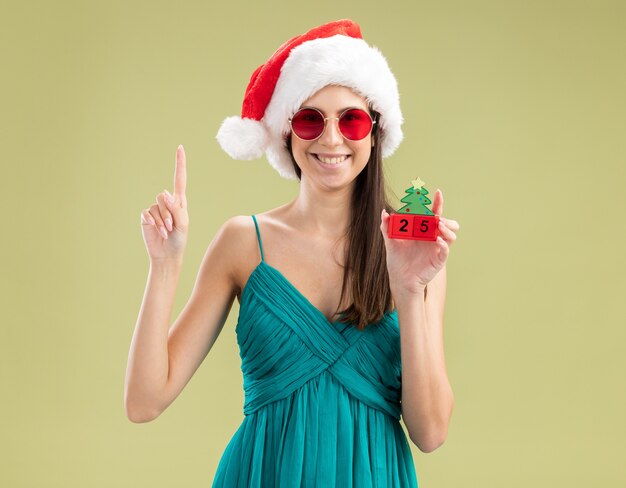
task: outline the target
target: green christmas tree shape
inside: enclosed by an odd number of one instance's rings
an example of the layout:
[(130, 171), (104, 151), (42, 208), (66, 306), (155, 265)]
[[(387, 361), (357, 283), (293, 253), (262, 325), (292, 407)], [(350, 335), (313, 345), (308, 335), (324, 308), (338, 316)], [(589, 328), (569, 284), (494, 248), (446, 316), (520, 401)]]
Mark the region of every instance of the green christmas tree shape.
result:
[(429, 192), (423, 185), (426, 183), (418, 178), (411, 181), (413, 186), (405, 190), (406, 196), (400, 200), (407, 205), (399, 209), (396, 213), (428, 215), (434, 215), (434, 213), (425, 206), (433, 202), (426, 196)]

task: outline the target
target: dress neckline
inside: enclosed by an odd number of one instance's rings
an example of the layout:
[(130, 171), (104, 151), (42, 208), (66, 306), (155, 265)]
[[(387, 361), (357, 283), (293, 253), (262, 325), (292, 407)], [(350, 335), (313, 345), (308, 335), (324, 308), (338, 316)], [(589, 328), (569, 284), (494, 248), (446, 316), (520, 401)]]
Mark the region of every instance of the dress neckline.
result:
[(261, 260), (251, 273), (247, 281), (242, 290), (241, 297), (241, 302), (243, 303), (245, 294), (251, 279), (258, 270), (264, 268), (269, 270), (272, 272), (287, 285), (292, 292), (299, 296), (309, 309), (313, 311), (317, 315), (327, 324), (334, 327), (338, 324), (342, 324), (341, 319), (339, 319), (332, 321), (327, 318), (325, 314), (308, 299), (280, 270), (269, 264), (265, 260)]
[[(242, 290), (240, 306), (243, 306), (247, 296), (249, 286), (252, 278), (257, 273), (262, 269), (268, 270), (276, 277), (281, 280), (287, 285), (291, 292), (299, 296), (306, 306), (325, 323), (335, 329), (338, 329), (339, 325), (346, 327), (350, 325), (348, 322), (342, 322), (340, 318), (332, 322), (324, 315), (322, 311), (318, 308), (304, 295), (300, 291), (280, 270), (269, 264), (265, 260), (261, 260), (253, 270)], [(383, 320), (387, 317), (392, 315), (397, 311), (394, 309), (390, 312), (384, 312), (383, 316)]]

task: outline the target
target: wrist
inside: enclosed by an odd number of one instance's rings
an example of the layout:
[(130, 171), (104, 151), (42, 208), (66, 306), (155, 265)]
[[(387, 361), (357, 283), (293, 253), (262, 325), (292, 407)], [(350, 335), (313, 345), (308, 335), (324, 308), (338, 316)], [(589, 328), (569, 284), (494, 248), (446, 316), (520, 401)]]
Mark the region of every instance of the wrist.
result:
[(182, 256), (177, 258), (150, 258), (150, 269), (155, 270), (165, 270), (170, 271), (175, 270), (179, 270), (182, 268), (183, 258)]
[(394, 285), (390, 286), (390, 289), (395, 302), (410, 301), (417, 299), (425, 299), (427, 292), (427, 285), (419, 284), (415, 284), (410, 287)]

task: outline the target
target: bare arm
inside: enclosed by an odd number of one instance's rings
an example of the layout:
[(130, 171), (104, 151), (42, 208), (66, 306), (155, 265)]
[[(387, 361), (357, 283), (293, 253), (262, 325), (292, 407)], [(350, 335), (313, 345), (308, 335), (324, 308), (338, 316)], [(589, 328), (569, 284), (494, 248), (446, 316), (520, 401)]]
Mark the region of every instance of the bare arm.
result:
[(131, 345), (126, 380), (125, 400), (128, 419), (134, 422), (146, 422), (155, 419), (172, 403), (189, 381), (204, 359), (217, 339), (228, 316), (238, 289), (233, 268), (234, 259), (239, 251), (237, 245), (237, 224), (242, 217), (233, 217), (224, 224), (205, 253), (191, 296), (170, 330), (169, 325), (181, 264), (169, 262), (151, 265), (148, 283)]
[(155, 408), (159, 401), (163, 387), (166, 384), (169, 370), (168, 359), (168, 330), (178, 281), (183, 260), (151, 263), (143, 299), (131, 343), (126, 373), (125, 392), (125, 405), (128, 418), (134, 422), (146, 422), (156, 417)]
[(234, 268), (237, 256), (241, 253), (237, 231), (242, 217), (231, 218), (221, 228), (205, 253), (191, 297), (171, 329), (170, 320), (187, 239), (189, 223), (186, 194), (186, 158), (183, 146), (177, 148), (173, 196), (166, 190), (157, 196), (157, 202), (141, 214), (142, 233), (150, 259), (150, 269), (142, 303), (131, 343), (125, 379), (124, 399), (127, 416), (132, 422), (146, 422), (155, 418), (172, 403), (205, 358), (218, 336), (226, 320), (237, 290)]
[(426, 298), (420, 297), (398, 295), (398, 316), (401, 329), (402, 382), (402, 416), (412, 441), (422, 452), (431, 452), (440, 446), (445, 441), (454, 403), (453, 393), (448, 379), (444, 355), (443, 332), (443, 323), (446, 287), (446, 268), (445, 265), (428, 285), (429, 292)]

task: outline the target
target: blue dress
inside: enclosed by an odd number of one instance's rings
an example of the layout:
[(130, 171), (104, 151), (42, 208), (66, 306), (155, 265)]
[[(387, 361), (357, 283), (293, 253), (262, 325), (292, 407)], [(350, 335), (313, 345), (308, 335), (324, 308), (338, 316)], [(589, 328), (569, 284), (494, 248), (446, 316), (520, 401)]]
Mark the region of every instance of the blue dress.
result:
[(250, 276), (242, 292), (236, 334), (241, 360), (245, 396), (244, 419), (224, 450), (212, 484), (212, 488), (288, 488), (299, 487), (342, 488), (397, 487), (418, 488), (413, 459), (406, 436), (400, 424), (401, 373), (400, 336), (396, 310), (385, 314), (381, 320), (362, 331), (338, 320), (332, 323), (275, 268), (265, 262), (257, 218), (252, 214), (256, 228), (261, 260)]

